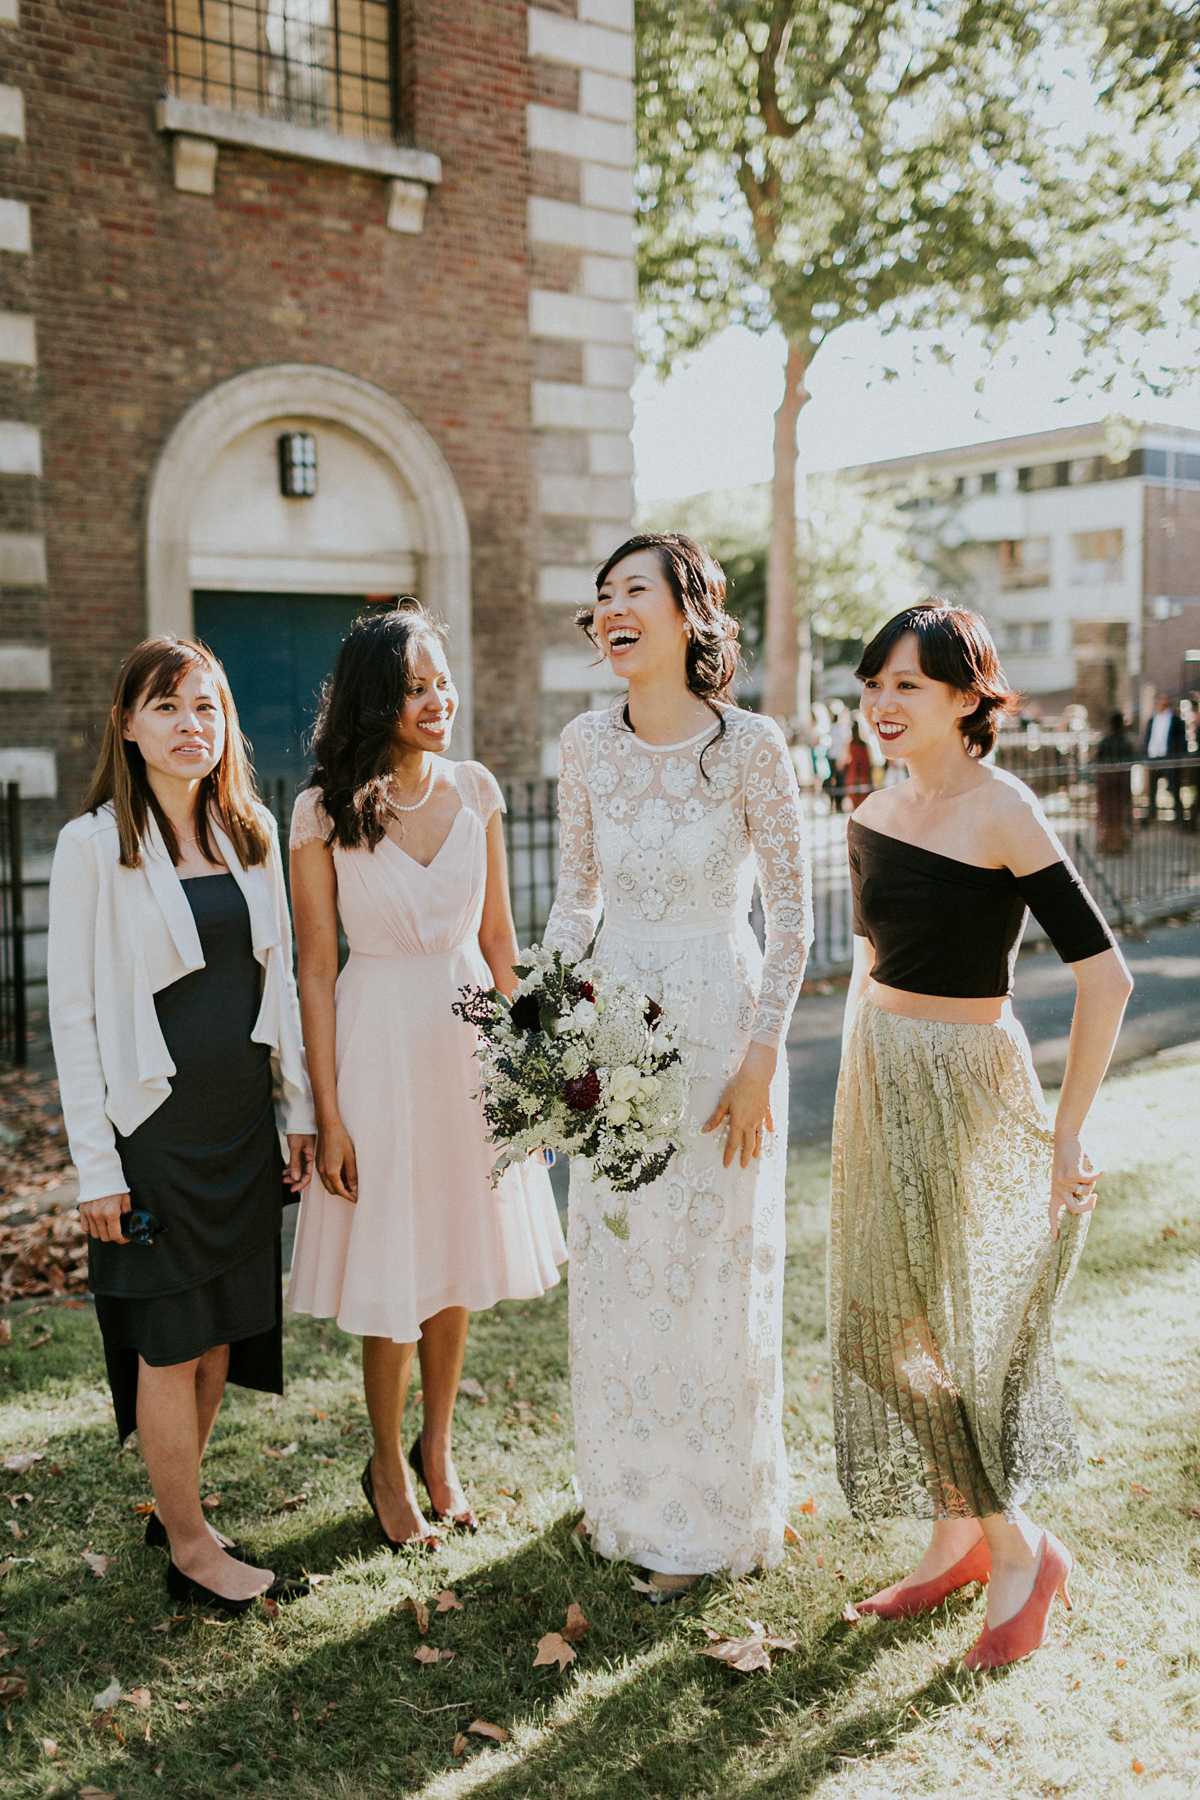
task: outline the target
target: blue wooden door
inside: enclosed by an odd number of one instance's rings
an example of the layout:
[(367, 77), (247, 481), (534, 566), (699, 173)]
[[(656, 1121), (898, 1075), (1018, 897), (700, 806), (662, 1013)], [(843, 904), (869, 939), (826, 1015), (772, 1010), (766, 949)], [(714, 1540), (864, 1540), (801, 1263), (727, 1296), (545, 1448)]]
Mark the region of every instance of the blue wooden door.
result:
[(311, 765), (309, 744), (323, 682), (332, 670), (339, 648), (354, 621), (372, 607), (362, 596), (253, 594), (199, 591), (194, 594), (195, 635), (215, 652), (227, 672), (243, 731), (249, 742), (261, 788), (282, 778), (291, 793), (303, 781)]

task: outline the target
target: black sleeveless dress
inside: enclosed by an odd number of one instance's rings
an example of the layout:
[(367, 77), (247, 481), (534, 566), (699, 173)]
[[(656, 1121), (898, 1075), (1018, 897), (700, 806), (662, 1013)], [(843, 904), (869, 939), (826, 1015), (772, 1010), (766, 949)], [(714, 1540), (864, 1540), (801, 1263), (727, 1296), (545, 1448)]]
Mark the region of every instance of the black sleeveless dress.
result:
[(182, 881), (197, 927), (206, 964), (155, 995), (156, 1013), (176, 1069), (169, 1097), (133, 1134), (115, 1138), (133, 1209), (151, 1212), (164, 1229), (151, 1247), (89, 1240), (89, 1284), (94, 1294), (121, 1441), (135, 1428), (139, 1355), (152, 1367), (191, 1361), (220, 1343), (231, 1345), (229, 1379), (241, 1386), (282, 1393), (281, 1292), (282, 1159), (276, 1130), (269, 1048), (250, 1039), (261, 1000), (261, 969), (253, 951), (249, 914), (237, 881), (228, 873)]

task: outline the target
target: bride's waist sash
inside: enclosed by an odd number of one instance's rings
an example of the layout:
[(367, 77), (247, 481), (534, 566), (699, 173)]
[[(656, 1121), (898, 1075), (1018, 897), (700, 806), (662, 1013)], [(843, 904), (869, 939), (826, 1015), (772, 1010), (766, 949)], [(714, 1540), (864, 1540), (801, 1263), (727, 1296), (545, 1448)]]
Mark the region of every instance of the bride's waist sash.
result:
[(615, 936), (640, 942), (669, 944), (706, 938), (731, 938), (754, 935), (749, 918), (734, 915), (721, 919), (688, 923), (646, 921), (619, 915), (605, 915), (599, 936), (606, 939)]

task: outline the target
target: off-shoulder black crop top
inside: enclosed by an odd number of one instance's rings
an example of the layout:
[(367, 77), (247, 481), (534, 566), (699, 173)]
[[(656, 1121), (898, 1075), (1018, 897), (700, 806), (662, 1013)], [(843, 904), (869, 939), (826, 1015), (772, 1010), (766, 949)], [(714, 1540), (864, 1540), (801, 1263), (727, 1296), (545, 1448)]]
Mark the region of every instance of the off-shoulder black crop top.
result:
[(851, 818), (847, 830), (855, 935), (869, 939), (876, 953), (872, 976), (881, 985), (927, 995), (1000, 998), (1011, 994), (1017, 948), (1031, 910), (1064, 962), (1080, 961), (1114, 947), (1116, 939), (1071, 864), (1062, 860), (1018, 879), (1007, 868), (991, 869), (962, 862), (877, 832)]

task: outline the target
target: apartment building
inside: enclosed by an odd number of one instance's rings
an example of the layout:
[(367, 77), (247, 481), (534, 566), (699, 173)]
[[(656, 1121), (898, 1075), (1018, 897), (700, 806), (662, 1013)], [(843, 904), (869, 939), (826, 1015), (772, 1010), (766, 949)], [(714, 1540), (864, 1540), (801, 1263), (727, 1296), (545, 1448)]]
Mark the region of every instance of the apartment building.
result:
[(478, 754), (501, 776), (528, 776), (545, 767), (560, 727), (602, 685), (570, 622), (596, 563), (628, 533), (631, 515), (633, 0), (123, 0), (0, 0), (0, 780), (20, 779), (33, 841), (45, 844), (84, 792), (118, 662), (145, 632), (200, 633), (225, 658), (261, 776), (297, 780), (319, 685), (352, 618), (366, 605), (414, 589), (446, 620), (463, 707), (456, 754)]
[(879, 489), (905, 489), (915, 545), (929, 569), (931, 586), (977, 608), (989, 620), (1010, 679), (1048, 719), (1073, 703), (1086, 705), (1091, 722), (1100, 724), (1114, 707), (1146, 717), (1156, 688), (1177, 694), (1200, 684), (1200, 431), (1147, 425), (1126, 432), (1120, 444), (1102, 422), (872, 464), (854, 473)]

